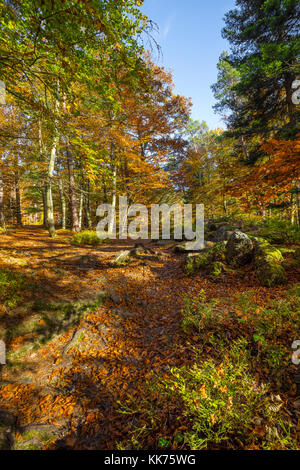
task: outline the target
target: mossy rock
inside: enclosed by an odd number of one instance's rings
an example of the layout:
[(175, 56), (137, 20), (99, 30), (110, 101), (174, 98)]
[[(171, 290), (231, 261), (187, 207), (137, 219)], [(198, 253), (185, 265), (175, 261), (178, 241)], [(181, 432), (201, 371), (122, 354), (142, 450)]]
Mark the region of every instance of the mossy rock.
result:
[(265, 262), (265, 261), (257, 266), (256, 271), (257, 276), (262, 286), (268, 287), (272, 287), (276, 285), (284, 284), (286, 281), (286, 274), (284, 268), (278, 263), (273, 261)]
[(261, 237), (256, 237), (248, 234), (248, 236), (254, 243), (257, 249), (260, 247), (267, 247), (271, 246), (269, 242), (265, 239)]
[(283, 256), (280, 250), (271, 246), (272, 245), (269, 245), (265, 246), (260, 246), (257, 250), (256, 255), (256, 259), (263, 258), (270, 262), (275, 261), (279, 263), (283, 262), (284, 260)]
[(235, 230), (231, 235), (226, 246), (226, 262), (230, 265), (236, 267), (243, 266), (249, 263), (253, 260), (253, 254), (255, 245), (249, 236), (239, 230)]
[(260, 244), (256, 251), (255, 260), (256, 274), (259, 281), (263, 286), (268, 287), (272, 287), (276, 285), (280, 285), (286, 283), (286, 274), (284, 269), (281, 264), (284, 259), (280, 250), (269, 245), (264, 245)]
[(215, 268), (214, 263), (218, 262), (222, 263), (225, 261), (226, 243), (222, 242), (214, 245), (211, 249), (202, 252), (198, 254), (188, 255), (185, 262), (184, 266), (184, 270), (187, 275), (191, 275), (197, 271), (202, 270), (211, 272)]

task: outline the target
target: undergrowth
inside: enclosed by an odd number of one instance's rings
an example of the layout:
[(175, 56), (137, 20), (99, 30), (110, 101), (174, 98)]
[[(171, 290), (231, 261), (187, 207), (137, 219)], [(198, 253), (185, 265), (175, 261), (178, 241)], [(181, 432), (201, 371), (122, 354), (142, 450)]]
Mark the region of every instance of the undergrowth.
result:
[(288, 293), (286, 298), (270, 302), (260, 308), (254, 301), (255, 293), (250, 291), (238, 296), (234, 305), (223, 306), (215, 299), (207, 300), (203, 290), (196, 299), (186, 298), (182, 312), (183, 322), (183, 329), (188, 338), (194, 338), (198, 344), (193, 346), (193, 365), (170, 369), (165, 374), (155, 375), (147, 385), (148, 389), (147, 396), (139, 402), (131, 400), (120, 405), (120, 412), (134, 416), (130, 443), (119, 443), (119, 448), (124, 448), (128, 445), (136, 449), (155, 448), (189, 449), (193, 450), (212, 449), (254, 449), (277, 450), (297, 449), (300, 444), (297, 440), (296, 427), (284, 410), (284, 404), (280, 394), (292, 388), (295, 369), (291, 361), (291, 344), (300, 328), (300, 285), (296, 285)]
[(108, 241), (106, 239), (102, 240), (98, 237), (97, 233), (94, 231), (85, 230), (77, 233), (73, 235), (71, 239), (71, 243), (75, 245), (90, 245), (94, 246), (99, 244), (100, 243), (104, 243)]

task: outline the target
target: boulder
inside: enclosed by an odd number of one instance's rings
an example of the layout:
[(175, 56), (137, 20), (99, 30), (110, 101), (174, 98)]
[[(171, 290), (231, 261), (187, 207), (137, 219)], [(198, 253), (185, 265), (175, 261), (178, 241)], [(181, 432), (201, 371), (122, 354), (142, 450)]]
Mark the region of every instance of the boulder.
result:
[(242, 266), (252, 261), (254, 249), (254, 245), (251, 239), (244, 233), (236, 229), (231, 235), (226, 246), (226, 260), (228, 264), (236, 266)]
[(286, 281), (286, 274), (284, 269), (281, 264), (284, 260), (281, 252), (279, 249), (274, 248), (270, 245), (264, 239), (262, 243), (259, 239), (258, 242), (256, 240), (255, 259), (255, 264), (256, 274), (260, 284), (266, 287), (272, 287), (276, 285), (284, 284)]
[(184, 264), (183, 268), (186, 274), (190, 275), (197, 271), (202, 270), (209, 272), (216, 269), (214, 263), (219, 262), (223, 263), (225, 260), (225, 256), (226, 242), (222, 242), (214, 245), (211, 249), (205, 249), (198, 253), (190, 253), (187, 257)]
[(191, 250), (189, 247), (190, 241), (186, 241), (176, 245), (175, 247), (174, 245), (173, 251), (177, 253), (194, 252), (201, 252), (205, 250), (207, 250), (211, 248), (215, 245), (215, 243), (210, 241), (204, 243), (204, 247), (202, 249), (198, 250)]
[(214, 242), (228, 241), (230, 237), (233, 233), (234, 232), (230, 230), (229, 227), (225, 226), (222, 226), (215, 232), (214, 237)]

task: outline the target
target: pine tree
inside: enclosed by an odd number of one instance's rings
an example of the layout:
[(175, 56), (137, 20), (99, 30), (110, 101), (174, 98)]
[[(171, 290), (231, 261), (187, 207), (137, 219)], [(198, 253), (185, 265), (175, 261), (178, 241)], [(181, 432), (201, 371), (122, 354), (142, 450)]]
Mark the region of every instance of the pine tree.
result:
[(230, 64), (240, 72), (240, 79), (234, 88), (239, 97), (243, 97), (238, 104), (238, 109), (233, 103), (229, 105), (232, 111), (231, 122), (236, 131), (245, 134), (261, 133), (269, 134), (273, 131), (279, 132), (283, 128), (296, 132), (299, 121), (299, 109), (292, 100), (293, 90), (292, 86), (300, 71), (300, 0), (237, 0), (235, 9), (228, 12), (225, 16), (225, 27), (223, 31), (223, 37), (229, 41), (231, 47)]

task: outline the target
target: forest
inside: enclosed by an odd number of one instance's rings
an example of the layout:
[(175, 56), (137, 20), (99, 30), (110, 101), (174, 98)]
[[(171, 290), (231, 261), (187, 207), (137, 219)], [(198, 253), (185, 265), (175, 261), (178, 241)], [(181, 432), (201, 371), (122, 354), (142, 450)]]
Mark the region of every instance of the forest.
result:
[[(155, 450), (159, 451), (238, 450), (300, 450), (300, 0), (235, 0), (235, 7), (224, 14), (222, 36), (230, 46), (219, 57), (215, 83), (211, 83), (215, 112), (225, 124), (212, 130), (203, 116), (198, 120), (192, 118), (192, 99), (176, 93), (172, 72), (158, 63), (161, 47), (155, 38), (156, 23), (144, 13), (142, 0), (0, 0), (0, 450)], [(204, 243), (201, 249), (191, 250), (184, 232), (180, 238), (170, 215), (170, 238), (162, 236), (162, 220), (156, 237), (144, 233), (136, 240), (120, 236), (119, 229), (110, 225), (106, 237), (98, 237), (99, 205), (111, 205), (119, 222), (121, 196), (132, 206), (193, 207), (192, 222), (196, 227), (196, 205), (204, 205)]]

